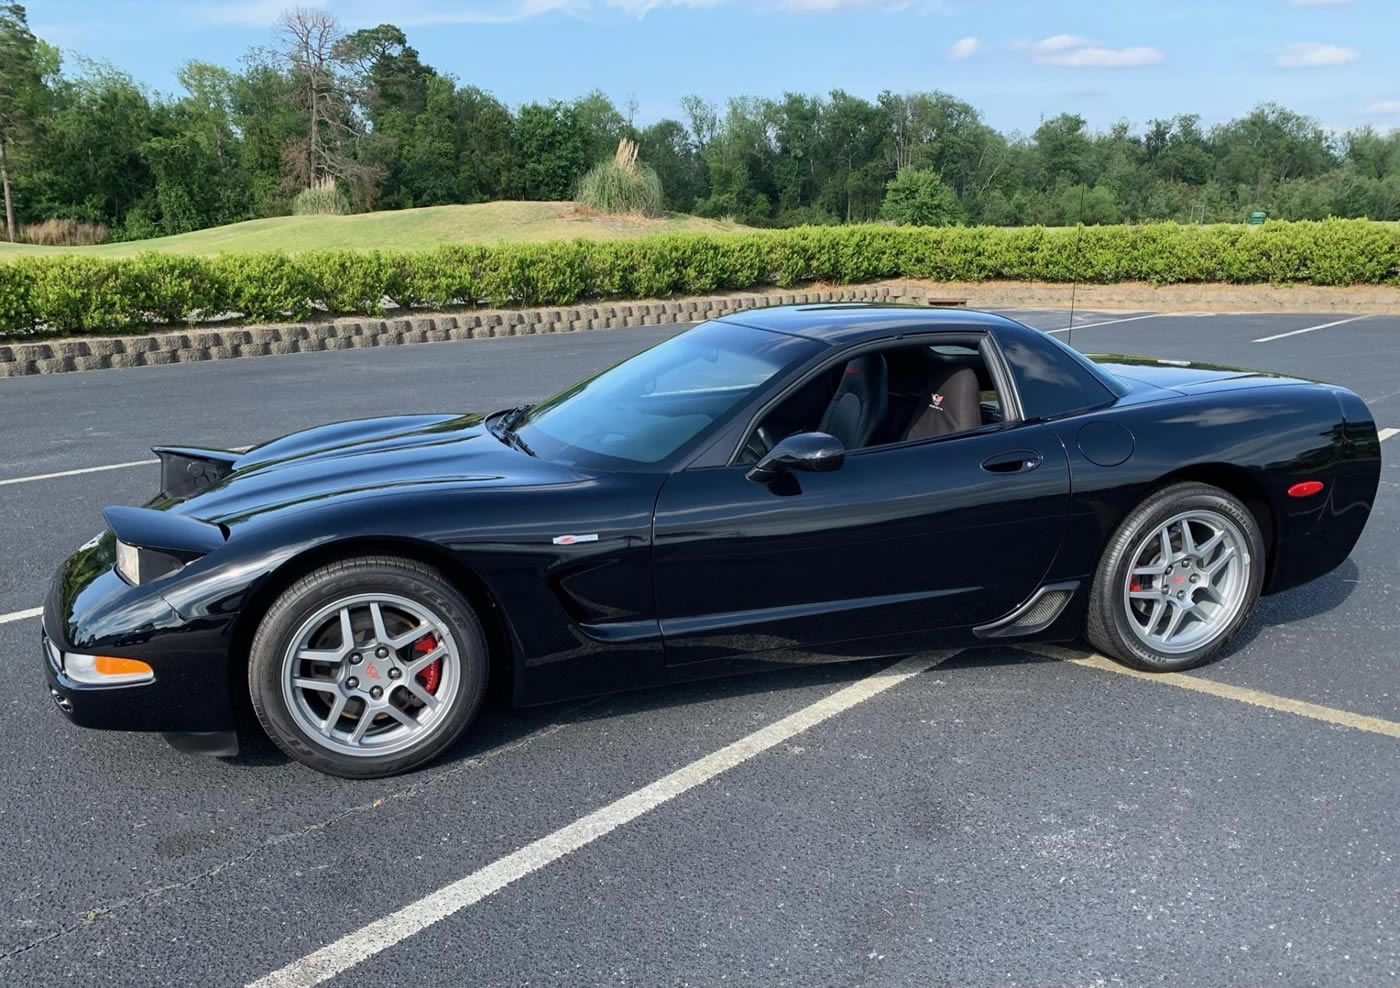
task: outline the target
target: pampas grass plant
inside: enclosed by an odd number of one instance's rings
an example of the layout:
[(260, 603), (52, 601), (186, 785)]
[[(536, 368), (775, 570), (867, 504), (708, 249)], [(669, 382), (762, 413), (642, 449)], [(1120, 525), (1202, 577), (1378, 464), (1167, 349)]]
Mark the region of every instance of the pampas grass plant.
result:
[(637, 160), (637, 145), (632, 141), (624, 137), (620, 142), (614, 156), (598, 164), (581, 179), (576, 195), (577, 205), (606, 214), (639, 215), (655, 217), (663, 214), (663, 197), (661, 183), (655, 171), (649, 166)]
[(292, 210), (294, 215), (345, 215), (350, 213), (350, 205), (347, 196), (339, 188), (334, 178), (324, 177), (296, 195), (293, 201)]

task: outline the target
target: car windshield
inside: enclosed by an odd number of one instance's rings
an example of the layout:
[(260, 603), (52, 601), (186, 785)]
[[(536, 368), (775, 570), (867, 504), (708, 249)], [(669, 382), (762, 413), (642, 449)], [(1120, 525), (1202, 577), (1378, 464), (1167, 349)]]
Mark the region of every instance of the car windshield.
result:
[(652, 469), (697, 440), (781, 372), (814, 354), (822, 346), (810, 340), (718, 321), (706, 323), (651, 348), (533, 407), (516, 421), (511, 432), (531, 453), (553, 461), (616, 469)]

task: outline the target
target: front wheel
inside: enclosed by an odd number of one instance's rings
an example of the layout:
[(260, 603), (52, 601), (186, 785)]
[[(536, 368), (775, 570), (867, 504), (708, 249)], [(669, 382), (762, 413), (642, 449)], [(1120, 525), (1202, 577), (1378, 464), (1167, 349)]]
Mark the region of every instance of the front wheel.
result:
[(1157, 491), (1127, 516), (1114, 534), (1097, 568), (1090, 595), (1086, 633), (1090, 642), (1104, 653), (1132, 667), (1148, 671), (1180, 671), (1205, 663), (1219, 653), (1246, 623), (1259, 597), (1264, 573), (1265, 547), (1259, 525), (1250, 510), (1231, 494), (1214, 486), (1183, 482)]
[(320, 771), (347, 778), (376, 778), (404, 772), (433, 758), (457, 738), (474, 717), (485, 692), (488, 664), (486, 639), (468, 601), (436, 571), (415, 561), (393, 557), (360, 557), (337, 562), (311, 572), (287, 589), (265, 614), (250, 648), (249, 683), (253, 706), (264, 729), (284, 753)]

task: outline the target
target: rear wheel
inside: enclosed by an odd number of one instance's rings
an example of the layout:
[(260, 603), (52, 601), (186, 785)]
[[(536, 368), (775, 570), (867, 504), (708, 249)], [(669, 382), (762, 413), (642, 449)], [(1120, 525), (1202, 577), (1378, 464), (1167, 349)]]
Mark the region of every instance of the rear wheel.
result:
[(1091, 590), (1086, 634), (1093, 646), (1132, 667), (1150, 671), (1180, 671), (1207, 662), (1225, 647), (1247, 621), (1257, 601), (1262, 583), (1266, 551), (1258, 523), (1247, 507), (1225, 490), (1204, 484), (1186, 483), (1170, 486), (1150, 496), (1121, 523), (1101, 560)]
[(433, 758), (456, 739), (474, 717), (485, 691), (488, 665), (486, 639), (468, 601), (436, 571), (413, 560), (378, 556), (347, 559), (313, 571), (285, 590), (263, 618), (250, 649), (249, 682), (253, 706), (264, 729), (287, 755), (323, 772), (349, 778), (376, 778), (406, 771)]

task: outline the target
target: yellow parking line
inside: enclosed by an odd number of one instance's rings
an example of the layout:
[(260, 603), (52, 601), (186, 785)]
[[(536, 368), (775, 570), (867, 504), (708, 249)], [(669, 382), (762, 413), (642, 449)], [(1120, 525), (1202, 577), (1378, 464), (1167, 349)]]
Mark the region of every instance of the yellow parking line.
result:
[(1022, 645), (1017, 647), (1024, 651), (1086, 667), (1127, 676), (1154, 683), (1173, 686), (1363, 731), (1400, 738), (1400, 723), (1215, 681), (1180, 673), (1148, 673), (1129, 668), (1104, 656), (1048, 645)]

